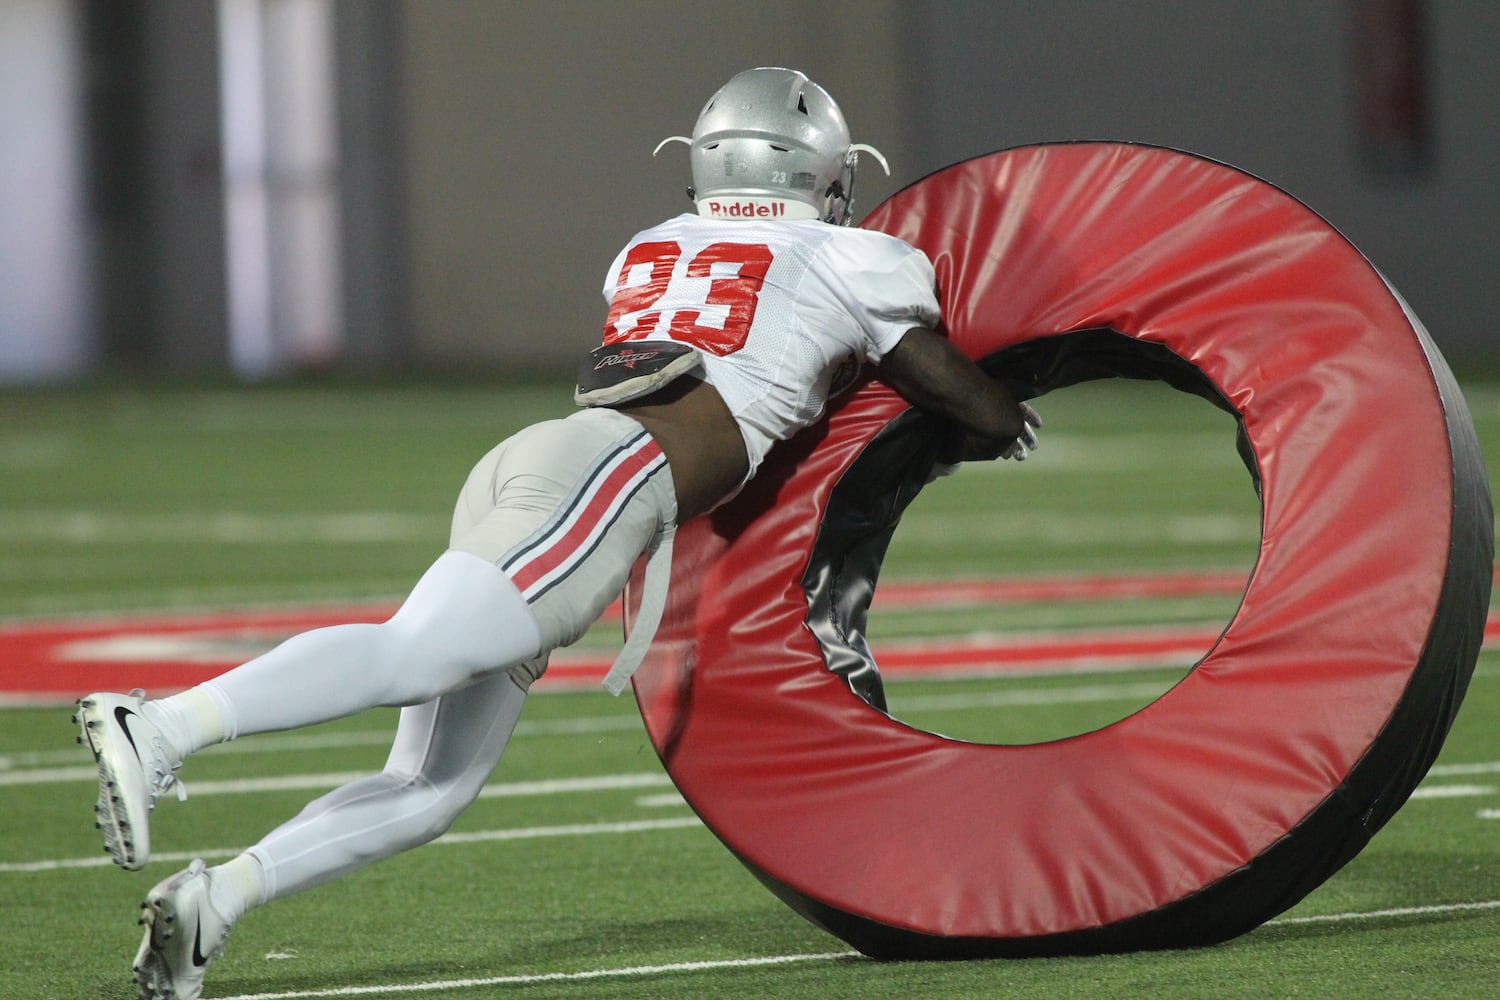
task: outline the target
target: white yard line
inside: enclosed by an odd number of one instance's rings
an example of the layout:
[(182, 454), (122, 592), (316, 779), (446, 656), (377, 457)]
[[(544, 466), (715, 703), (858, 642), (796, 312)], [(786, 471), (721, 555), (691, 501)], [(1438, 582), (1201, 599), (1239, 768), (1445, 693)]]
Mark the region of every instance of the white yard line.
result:
[[(662, 819), (472, 831), (442, 836), (434, 843), (452, 845), (597, 834), (616, 834), (699, 826), (701, 822), (695, 815)], [(658, 771), (486, 785), (480, 798), (504, 798), (672, 788), (670, 777)], [(190, 787), (194, 795), (243, 794), (273, 790), (323, 790), (365, 776), (364, 772), (343, 772), (193, 783)], [(61, 869), (103, 867), (112, 863), (108, 857), (91, 855), (83, 858), (46, 859), (28, 862), (0, 862), (0, 874), (50, 871)], [(1424, 783), (1412, 795), (1413, 801), (1494, 795), (1496, 787), (1464, 784), (1449, 785)], [(217, 848), (156, 854), (154, 859), (178, 862), (199, 858), (233, 857), (241, 848)], [(687, 803), (676, 796), (665, 794), (637, 800), (637, 805), (658, 808)], [(1481, 820), (1500, 820), (1500, 809), (1479, 809), (1475, 816)], [(1473, 765), (1449, 765), (1454, 768), (1500, 770), (1500, 761)], [(79, 777), (93, 781), (96, 775), (93, 768), (81, 768)]]
[[(297, 1000), (469, 990), (500, 986), (520, 986), (556, 982), (577, 982), (763, 967), (810, 962), (840, 962), (863, 958), (856, 951), (801, 953), (734, 959), (692, 961), (654, 965), (609, 967), (569, 972), (524, 974), (305, 990), (244, 994), (228, 997), (223, 1000)], [(1281, 918), (1267, 922), (1266, 926), (1367, 921), (1388, 918), (1491, 910), (1500, 908), (1500, 900), (1480, 901)]]
[[(168, 545), (212, 543), (225, 544), (264, 544), (267, 539), (325, 544), (362, 544), (398, 541), (431, 541), (437, 546), (446, 534), (446, 518), (426, 514), (386, 511), (284, 512), (206, 511), (187, 514), (127, 513), (82, 508), (70, 510), (0, 509), (0, 542), (87, 545), (119, 539)], [(1031, 541), (1072, 548), (1085, 544), (1241, 542), (1252, 544), (1260, 539), (1260, 514), (1247, 508), (1243, 513), (1151, 514), (1073, 513), (1061, 522), (1052, 514), (1017, 511), (997, 520), (994, 510), (949, 512), (941, 521), (915, 520), (902, 526), (902, 543), (949, 540), (959, 531), (1008, 537), (1019, 530)]]
[[(701, 827), (701, 822), (695, 815), (659, 819), (488, 830), (446, 834), (429, 844), (453, 846), (481, 843), (598, 835), (620, 835)], [(108, 867), (114, 862), (103, 854), (81, 858), (41, 860), (32, 862), (0, 863), (0, 874), (36, 873), (70, 869)], [(151, 861), (180, 863), (199, 858), (206, 860), (235, 857), (244, 847), (225, 848), (200, 848), (190, 851), (154, 852)]]
[(1151, 700), (1160, 697), (1171, 684), (1162, 681), (1039, 688), (1022, 688), (998, 691), (910, 696), (905, 696), (898, 690), (888, 691), (888, 700), (894, 713), (899, 717), (903, 713), (924, 711), (959, 711), (979, 708), (1059, 705), (1120, 700), (1133, 701), (1142, 699)]
[[(394, 727), (385, 729), (324, 733), (305, 733), (286, 735), (262, 735), (206, 748), (198, 756), (210, 756), (297, 752), (368, 747), (390, 747), (394, 733)], [(585, 716), (553, 720), (521, 721), (514, 732), (518, 736), (547, 736), (603, 733), (638, 730), (644, 732), (643, 722), (638, 714), (612, 716)], [(79, 762), (81, 751), (75, 748), (0, 754), (0, 785), (5, 772), (25, 768), (60, 766)]]
[(1496, 793), (1496, 788), (1492, 786), (1474, 785), (1445, 785), (1441, 784), (1429, 785), (1425, 783), (1413, 792), (1411, 799), (1434, 799), (1489, 796)]
[[(1160, 695), (1163, 685), (1159, 683), (1127, 683), (1055, 688), (1025, 689), (997, 692), (907, 697), (894, 696), (900, 711), (944, 711), (988, 707), (1069, 704), (1097, 701), (1146, 699)], [(0, 786), (93, 779), (94, 769), (77, 763), (87, 759), (82, 750), (60, 750), (0, 755)], [(206, 753), (262, 753), (370, 746), (389, 746), (393, 730), (379, 733), (368, 732), (317, 734), (294, 736), (259, 736), (213, 748)], [(627, 715), (521, 722), (516, 733), (527, 737), (638, 731), (645, 732), (639, 716)], [(189, 782), (190, 792), (197, 790), (198, 784)]]
[(656, 965), (598, 969), (575, 972), (501, 976), (416, 983), (334, 988), (330, 989), (237, 995), (223, 1000), (293, 1000), (297, 998), (329, 998), (459, 990), (508, 985), (518, 986), (534, 984), (648, 976), (687, 972), (711, 971), (859, 958), (859, 952), (842, 951), (719, 960), (709, 960)]
[[(488, 784), (480, 792), (480, 798), (504, 798), (663, 787), (671, 786), (670, 779), (660, 771)], [(246, 794), (282, 791), (312, 791), (332, 788), (370, 776), (377, 768), (357, 771), (313, 772), (217, 780), (187, 780), (183, 782), (191, 797)], [(70, 782), (96, 782), (98, 773), (94, 765), (27, 771), (0, 772), (0, 786)]]
[(1384, 918), (1480, 911), (1500, 909), (1500, 899), (1446, 904), (1436, 904), (1365, 911), (1285, 917), (1275, 918), (1264, 926), (1344, 922), (1379, 919)]
[[(888, 686), (888, 695), (901, 711), (943, 711), (990, 707), (1067, 704), (1094, 701), (1127, 700), (1159, 696), (1165, 685), (1154, 681), (1055, 688), (1024, 688), (1005, 691), (942, 695), (903, 696), (899, 683)], [(257, 736), (204, 749), (200, 754), (213, 756), (293, 752), (390, 746), (394, 729)], [(526, 737), (645, 731), (639, 715), (589, 716), (520, 722), (515, 735)], [(32, 783), (27, 779), (7, 779), (7, 774), (33, 768), (64, 768), (79, 761), (82, 751), (72, 747), (0, 754), (0, 786), (10, 783)], [(1500, 773), (1500, 761), (1435, 765), (1428, 776), (1457, 776)], [(1495, 677), (1500, 671), (1480, 669), (1475, 677)]]
[(1429, 776), (1435, 776), (1450, 777), (1500, 773), (1500, 761), (1490, 761), (1464, 764), (1442, 764), (1436, 765), (1430, 769)]
[(181, 514), (129, 514), (86, 509), (54, 511), (10, 509), (0, 517), (0, 542), (51, 542), (61, 544), (90, 544), (118, 539), (165, 544), (198, 544), (202, 542), (260, 544), (273, 537), (277, 542), (346, 543), (440, 540), (445, 531), (446, 518), (389, 511), (313, 513), (276, 513), (228, 511)]

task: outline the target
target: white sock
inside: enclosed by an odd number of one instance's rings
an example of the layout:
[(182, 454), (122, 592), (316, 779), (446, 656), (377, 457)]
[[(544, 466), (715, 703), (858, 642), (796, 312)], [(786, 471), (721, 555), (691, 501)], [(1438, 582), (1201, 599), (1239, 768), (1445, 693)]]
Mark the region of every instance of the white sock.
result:
[(209, 877), (209, 900), (215, 911), (229, 923), (235, 922), (248, 910), (265, 901), (265, 877), (259, 860), (250, 854), (241, 854), (228, 862), (208, 869), (206, 873)]
[(144, 706), (148, 719), (157, 725), (182, 758), (206, 746), (234, 739), (233, 725), (226, 725), (224, 706), (204, 685), (166, 698), (150, 701)]

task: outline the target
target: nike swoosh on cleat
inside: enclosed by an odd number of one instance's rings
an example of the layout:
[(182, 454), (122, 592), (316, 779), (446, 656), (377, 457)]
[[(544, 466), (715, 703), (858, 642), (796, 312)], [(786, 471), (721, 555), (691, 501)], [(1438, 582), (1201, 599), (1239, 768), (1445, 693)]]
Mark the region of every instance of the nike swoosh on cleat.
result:
[(208, 963), (209, 958), (202, 955), (201, 950), (201, 945), (202, 929), (200, 920), (197, 927), (195, 937), (192, 954), (192, 959), (193, 963), (196, 968), (203, 968)]
[(117, 724), (125, 734), (139, 761), (141, 756), (126, 719), (137, 714), (121, 705), (115, 709), (115, 717)]

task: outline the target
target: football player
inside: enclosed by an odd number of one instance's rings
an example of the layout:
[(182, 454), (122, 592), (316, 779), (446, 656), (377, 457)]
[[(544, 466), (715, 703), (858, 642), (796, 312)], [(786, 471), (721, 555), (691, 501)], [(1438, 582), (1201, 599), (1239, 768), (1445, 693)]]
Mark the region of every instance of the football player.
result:
[(199, 997), (205, 969), (244, 912), (438, 837), (478, 794), (503, 752), (548, 651), (572, 642), (619, 596), (636, 559), (649, 552), (641, 611), (605, 686), (618, 693), (649, 642), (663, 603), (674, 527), (725, 502), (755, 473), (770, 449), (820, 418), (839, 374), (866, 364), (906, 399), (954, 425), (954, 455), (1023, 459), (1036, 442), (1037, 416), (941, 336), (933, 266), (925, 255), (893, 236), (849, 227), (856, 162), (871, 147), (852, 144), (842, 112), (827, 93), (798, 71), (761, 67), (735, 75), (705, 104), (690, 137), (672, 137), (688, 145), (696, 209), (637, 234), (606, 272), (603, 343), (581, 365), (575, 414), (524, 429), (478, 461), (457, 499), (449, 543), (388, 622), (313, 629), (198, 687), (161, 700), (99, 692), (80, 700), (77, 718), (100, 771), (96, 816), (109, 854), (125, 869), (141, 869), (150, 857), (149, 814), (187, 756), (206, 746), (244, 735), (318, 724), (375, 706), (403, 706), (386, 769), (321, 797), (239, 856), (212, 869), (198, 861), (152, 888), (143, 903), (144, 937), (133, 966), (141, 998)]

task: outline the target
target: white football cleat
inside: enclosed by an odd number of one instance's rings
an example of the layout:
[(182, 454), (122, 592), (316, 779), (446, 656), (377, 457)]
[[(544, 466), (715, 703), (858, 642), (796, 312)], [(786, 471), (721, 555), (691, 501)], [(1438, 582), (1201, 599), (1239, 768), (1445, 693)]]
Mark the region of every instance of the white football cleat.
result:
[(150, 856), (149, 816), (160, 794), (176, 784), (176, 772), (182, 760), (158, 727), (141, 714), (145, 694), (138, 690), (130, 695), (96, 693), (79, 700), (73, 720), (83, 727), (79, 742), (91, 748), (98, 767), (99, 792), (95, 808), (97, 828), (102, 832), (105, 849), (119, 866), (132, 871), (144, 867)]
[(220, 955), (232, 924), (217, 913), (210, 903), (210, 878), (201, 859), (193, 861), (187, 869), (161, 882), (150, 891), (143, 902), (140, 922), (147, 928), (133, 964), (134, 981), (139, 988), (139, 1000), (197, 1000), (201, 994), (204, 976), (209, 963)]

